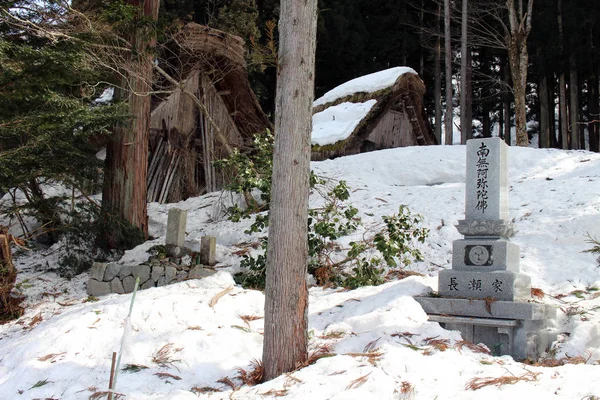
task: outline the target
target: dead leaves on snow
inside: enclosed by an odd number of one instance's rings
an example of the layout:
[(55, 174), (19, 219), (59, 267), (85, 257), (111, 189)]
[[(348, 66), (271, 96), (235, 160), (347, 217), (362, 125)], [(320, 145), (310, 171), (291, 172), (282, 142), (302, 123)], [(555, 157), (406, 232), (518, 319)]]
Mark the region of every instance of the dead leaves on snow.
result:
[(536, 381), (538, 376), (540, 373), (529, 371), (525, 371), (527, 372), (519, 376), (516, 376), (512, 374), (496, 378), (489, 377), (479, 378), (473, 378), (468, 381), (465, 386), (465, 390), (477, 390), (487, 386), (500, 386), (508, 384), (514, 384), (521, 381), (528, 382)]

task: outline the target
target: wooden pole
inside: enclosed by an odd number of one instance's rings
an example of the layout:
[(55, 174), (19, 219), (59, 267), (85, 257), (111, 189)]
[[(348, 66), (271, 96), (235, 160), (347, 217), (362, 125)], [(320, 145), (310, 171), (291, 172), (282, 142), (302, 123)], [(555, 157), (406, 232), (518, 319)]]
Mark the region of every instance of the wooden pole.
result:
[(113, 351), (112, 355), (112, 359), (110, 376), (109, 381), (109, 389), (108, 400), (112, 400), (113, 398), (113, 390), (115, 370), (117, 353)]

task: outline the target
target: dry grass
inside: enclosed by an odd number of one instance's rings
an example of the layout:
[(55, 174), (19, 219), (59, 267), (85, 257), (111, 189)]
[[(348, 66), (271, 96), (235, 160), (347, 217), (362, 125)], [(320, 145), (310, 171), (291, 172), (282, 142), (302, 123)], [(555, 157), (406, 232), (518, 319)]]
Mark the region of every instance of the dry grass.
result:
[(260, 393), (260, 396), (265, 396), (280, 397), (285, 396), (288, 394), (288, 390), (286, 389), (278, 390), (272, 389), (268, 391), (263, 393)]
[(355, 389), (361, 386), (368, 381), (368, 377), (371, 373), (370, 371), (369, 373), (358, 378), (352, 381), (345, 389), (346, 390)]
[(181, 380), (182, 378), (178, 376), (164, 372), (158, 372), (153, 375), (155, 375), (162, 379), (166, 379)]
[(263, 362), (255, 359), (250, 362), (250, 369), (246, 370), (240, 367), (237, 368), (238, 375), (235, 377), (240, 381), (249, 386), (253, 386), (259, 384), (263, 382), (264, 374), (264, 368), (262, 363)]
[(238, 388), (230, 378), (226, 377), (219, 379), (217, 382), (225, 385), (230, 387), (234, 391), (238, 389)]
[(570, 364), (576, 365), (577, 364), (587, 364), (592, 356), (591, 352), (586, 352), (586, 357), (581, 355), (575, 356), (567, 356), (559, 359), (553, 358), (548, 358), (540, 359), (538, 362), (531, 364), (535, 366), (548, 367), (556, 367), (565, 365)]
[(191, 326), (186, 329), (190, 330), (204, 330), (199, 326)]
[(466, 383), (465, 388), (467, 390), (477, 390), (487, 386), (499, 386), (510, 384), (514, 384), (521, 381), (530, 382), (535, 381), (540, 373), (536, 373), (528, 371), (522, 375), (518, 376), (512, 375), (506, 375), (501, 377), (495, 378), (490, 377), (478, 378), (473, 378)]
[(378, 338), (370, 342), (364, 347), (363, 352), (367, 353), (370, 352), (374, 351), (378, 348), (376, 346), (381, 337)]
[(323, 344), (325, 345), (320, 345), (316, 347), (316, 348), (309, 352), (307, 360), (303, 363), (299, 364), (296, 369), (297, 370), (313, 364), (317, 361), (322, 358), (334, 356), (336, 354), (331, 352), (331, 346)]
[(345, 332), (341, 331), (333, 331), (326, 334), (319, 336), (320, 339), (328, 340), (333, 339), (339, 339), (345, 336), (346, 334)]
[(410, 271), (401, 269), (392, 269), (386, 274), (385, 278), (387, 281), (392, 280), (401, 280), (411, 276), (425, 276), (422, 274), (414, 271)]
[(263, 317), (255, 315), (239, 315), (239, 319), (240, 317), (248, 327), (249, 329), (250, 327), (250, 322), (257, 320), (264, 318)]
[(214, 296), (209, 303), (210, 308), (214, 307), (221, 297), (225, 296), (227, 294), (233, 290), (233, 286), (231, 286), (221, 291)]
[(531, 291), (531, 295), (532, 297), (540, 299), (544, 297), (545, 295), (544, 291), (542, 289), (538, 288), (533, 288), (532, 286)]
[(489, 350), (485, 347), (481, 345), (477, 344), (475, 344), (462, 340), (464, 341), (458, 341), (454, 346), (455, 349), (460, 353), (463, 347), (466, 347), (475, 353), (480, 353), (489, 355), (491, 354)]
[(440, 351), (444, 351), (448, 349), (449, 347), (449, 340), (445, 339), (437, 339), (437, 335), (436, 337), (426, 338), (425, 340), (426, 344), (431, 346), (435, 348)]
[(174, 366), (174, 363), (182, 361), (179, 359), (175, 359), (174, 354), (179, 352), (184, 348), (175, 348), (173, 343), (167, 343), (154, 354), (152, 358), (152, 362), (162, 367)]
[(407, 381), (403, 381), (398, 389), (395, 391), (400, 393), (399, 399), (400, 398), (401, 399), (408, 400), (413, 398), (415, 391), (414, 393), (415, 386), (411, 384), (411, 383)]
[(193, 393), (197, 395), (201, 394), (210, 393), (221, 392), (221, 390), (219, 389), (207, 386), (201, 387), (195, 386), (190, 389), (190, 391)]
[(348, 355), (352, 357), (365, 357), (370, 364), (375, 365), (376, 365), (376, 362), (380, 360), (383, 354), (382, 352), (378, 351), (370, 351), (372, 352), (360, 353), (347, 353), (344, 355)]
[[(110, 391), (98, 391), (89, 396), (89, 400), (96, 400), (109, 397)], [(121, 398), (125, 398), (125, 395), (120, 393), (112, 392), (112, 399), (115, 400)]]
[(37, 358), (39, 359), (37, 360), (43, 362), (46, 361), (50, 361), (51, 363), (55, 362), (57, 358), (65, 354), (66, 354), (66, 352), (63, 352), (59, 353), (55, 353), (49, 354), (45, 356)]

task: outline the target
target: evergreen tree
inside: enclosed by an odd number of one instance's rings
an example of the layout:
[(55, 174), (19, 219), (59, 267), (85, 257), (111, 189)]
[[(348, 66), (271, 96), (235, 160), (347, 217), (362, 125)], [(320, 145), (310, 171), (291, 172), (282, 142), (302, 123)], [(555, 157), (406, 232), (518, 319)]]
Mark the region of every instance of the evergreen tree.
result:
[[(41, 37), (34, 34), (13, 29), (6, 21), (0, 25), (0, 191), (7, 192), (12, 189), (19, 189), (28, 201), (18, 209), (13, 207), (11, 213), (22, 212), (32, 214), (42, 223), (50, 241), (56, 241), (61, 230), (65, 229), (68, 223), (64, 218), (64, 212), (76, 210), (72, 194), (76, 192), (84, 198), (94, 192), (102, 162), (94, 156), (99, 146), (93, 144), (103, 141), (102, 137), (110, 133), (111, 126), (125, 117), (122, 107), (115, 105), (95, 104), (94, 100), (102, 90), (102, 72), (86, 58), (85, 54), (78, 45), (66, 40)], [(69, 195), (46, 195), (42, 185), (57, 183), (71, 190)], [(9, 9), (2, 9), (2, 14), (7, 15)]]

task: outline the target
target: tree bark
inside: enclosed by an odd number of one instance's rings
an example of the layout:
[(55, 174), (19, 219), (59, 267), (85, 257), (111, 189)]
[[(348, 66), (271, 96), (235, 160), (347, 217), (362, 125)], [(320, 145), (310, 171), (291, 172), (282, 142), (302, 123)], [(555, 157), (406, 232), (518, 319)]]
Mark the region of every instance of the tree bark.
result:
[(446, 103), (444, 121), (445, 129), (445, 145), (453, 145), (453, 117), (452, 112), (453, 108), (452, 101), (453, 97), (452, 82), (452, 55), (451, 42), (450, 19), (450, 0), (444, 0), (444, 27), (445, 49), (445, 70), (446, 92)]
[[(561, 139), (561, 147), (566, 150), (569, 149), (569, 140), (567, 107), (566, 80), (564, 71), (564, 67), (562, 67), (559, 76), (559, 116), (560, 128), (559, 135)], [(559, 49), (561, 54), (563, 53), (564, 45), (563, 23), (562, 12), (562, 0), (558, 0), (557, 5), (557, 14), (559, 38)]]
[[(441, 132), (442, 120), (442, 90), (441, 57), (441, 33), (436, 37), (435, 52), (434, 66), (435, 74), (435, 87), (434, 91), (435, 103), (435, 126), (434, 124), (435, 135), (440, 145), (442, 142), (442, 136)], [(441, 15), (441, 3), (438, 6), (438, 15), (437, 28), (440, 29)]]
[(461, 123), (461, 144), (466, 144), (466, 141), (472, 137), (472, 121), (469, 120), (469, 110), (470, 106), (469, 97), (472, 95), (469, 93), (468, 74), (468, 65), (470, 58), (468, 55), (469, 50), (468, 45), (468, 0), (462, 0), (461, 21), (461, 60), (460, 83), (460, 107), (461, 115), (460, 119)]
[(585, 148), (585, 143), (581, 141), (579, 136), (580, 132), (579, 125), (579, 92), (577, 65), (574, 54), (570, 54), (569, 59), (569, 106), (570, 130), (571, 148), (576, 149)]
[(539, 144), (539, 148), (550, 148), (550, 114), (549, 99), (547, 78), (545, 74), (539, 78), (538, 89), (539, 100), (540, 108), (540, 113)]
[(307, 0), (303, 2), (292, 0), (282, 0), (279, 25), (279, 60), (277, 82), (275, 124), (275, 140), (267, 258), (263, 360), (264, 380), (270, 380), (285, 372), (292, 371), (307, 359), (307, 315), (308, 295), (306, 279), (308, 256), (307, 230), (310, 163), (310, 137), (311, 133), (317, 14), (317, 0)]
[[(149, 28), (141, 28), (129, 39), (135, 45), (135, 50), (131, 56), (131, 63), (124, 70), (124, 77), (121, 87), (130, 89), (120, 95), (126, 97), (130, 114), (132, 118), (129, 123), (116, 126), (107, 148), (103, 195), (103, 207), (105, 211), (127, 221), (132, 225), (140, 229), (144, 236), (148, 237), (147, 204), (146, 196), (147, 190), (147, 177), (148, 147), (150, 112), (150, 98), (148, 94), (151, 90), (152, 76), (152, 56), (150, 51), (155, 44), (155, 39), (149, 35)], [(159, 0), (147, 0), (143, 3), (138, 0), (129, 0), (129, 4), (141, 7), (140, 14), (157, 21), (159, 5)], [(113, 239), (110, 232), (106, 232), (109, 247), (114, 247)]]
[(589, 78), (588, 103), (588, 121), (590, 121), (588, 126), (589, 134), (590, 151), (599, 152), (600, 134), (600, 122), (592, 122), (600, 119), (599, 111), (600, 109), (598, 102), (599, 91), (598, 88), (598, 79), (596, 75), (596, 69), (594, 69), (593, 75)]
[(515, 0), (507, 0), (506, 3), (508, 10), (510, 32), (507, 36), (507, 45), (513, 88), (515, 108), (516, 142), (517, 146), (528, 146), (529, 142), (527, 133), (526, 120), (526, 91), (528, 67), (528, 57), (527, 38), (530, 32), (532, 15), (533, 0), (527, 1), (527, 10), (524, 14), (522, 0), (515, 4)]

